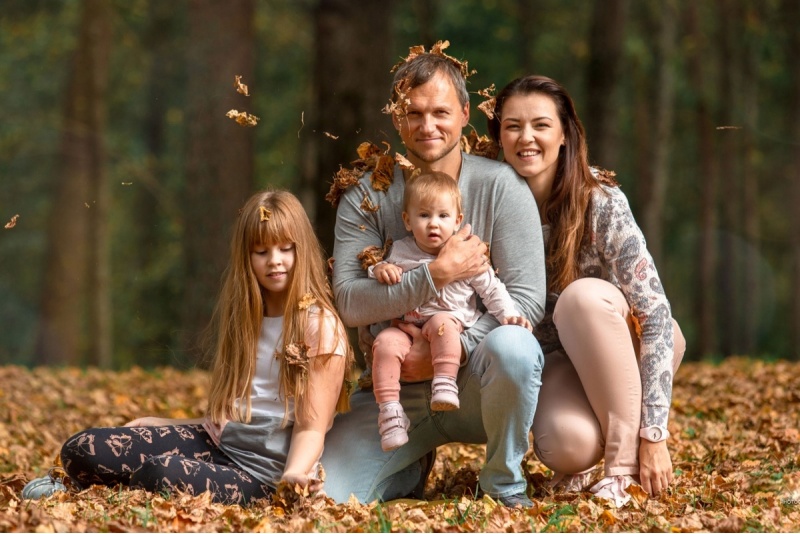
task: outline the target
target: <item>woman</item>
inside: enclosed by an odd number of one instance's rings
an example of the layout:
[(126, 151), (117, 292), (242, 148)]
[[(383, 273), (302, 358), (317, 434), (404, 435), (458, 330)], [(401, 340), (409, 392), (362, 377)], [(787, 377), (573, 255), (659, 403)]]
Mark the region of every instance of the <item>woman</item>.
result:
[(569, 95), (556, 81), (542, 76), (527, 76), (513, 81), (499, 92), (489, 122), (489, 134), (500, 144), (505, 160), (526, 180), (537, 203), (545, 236), (548, 295), (545, 318), (534, 330), (546, 356), (539, 401), (533, 425), (535, 453), (555, 473), (552, 484), (573, 492), (586, 489), (592, 467), (605, 458), (605, 477), (590, 490), (623, 506), (631, 497), (624, 491), (638, 476), (643, 488), (655, 497), (672, 482), (672, 466), (667, 444), (667, 429), (673, 374), (685, 351), (685, 341), (673, 317), (643, 235), (633, 217), (626, 198), (610, 172), (589, 168), (585, 133)]

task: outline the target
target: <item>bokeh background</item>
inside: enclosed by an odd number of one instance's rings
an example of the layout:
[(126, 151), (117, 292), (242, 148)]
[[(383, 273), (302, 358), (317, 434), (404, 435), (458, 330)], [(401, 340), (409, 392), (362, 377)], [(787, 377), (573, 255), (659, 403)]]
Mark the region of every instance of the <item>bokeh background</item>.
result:
[[(468, 80), (471, 92), (533, 72), (560, 80), (573, 95), (588, 132), (591, 163), (615, 171), (643, 228), (677, 318), (689, 340), (687, 359), (719, 360), (731, 355), (799, 359), (800, 347), (800, 2), (789, 0), (231, 0), (1, 0), (0, 11), (0, 217), (0, 289), (0, 364), (189, 367), (202, 361), (201, 342), (226, 261), (231, 223), (246, 196), (266, 186), (289, 188), (302, 199), (326, 248), (331, 249), (334, 211), (324, 199), (334, 172), (356, 158), (355, 147), (365, 139), (403, 151), (388, 117), (379, 111), (388, 100), (392, 68), (415, 45), (450, 40), (448, 52), (478, 71)], [(261, 118), (254, 128), (243, 128), (224, 115), (233, 108)], [(485, 134), (486, 118), (475, 108), (482, 98), (473, 93), (471, 127)], [(236, 74), (249, 86), (249, 98), (234, 91)]]

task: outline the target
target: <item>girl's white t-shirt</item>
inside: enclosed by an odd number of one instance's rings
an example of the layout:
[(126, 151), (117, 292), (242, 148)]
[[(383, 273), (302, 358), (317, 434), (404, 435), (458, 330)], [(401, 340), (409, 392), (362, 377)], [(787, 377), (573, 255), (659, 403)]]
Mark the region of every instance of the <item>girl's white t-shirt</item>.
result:
[[(252, 381), (251, 402), (251, 416), (267, 416), (283, 418), (285, 411), (285, 405), (279, 394), (280, 374), (280, 362), (275, 356), (281, 340), (283, 324), (283, 316), (278, 317), (264, 317), (262, 321), (261, 330), (257, 345), (256, 368)], [(289, 397), (287, 421), (294, 422), (294, 400)]]

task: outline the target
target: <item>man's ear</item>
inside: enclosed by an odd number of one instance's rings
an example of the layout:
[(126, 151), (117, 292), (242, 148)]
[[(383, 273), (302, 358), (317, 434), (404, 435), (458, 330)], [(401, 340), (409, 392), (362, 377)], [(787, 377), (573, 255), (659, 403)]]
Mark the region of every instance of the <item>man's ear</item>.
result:
[(464, 107), (462, 111), (463, 117), (462, 124), (462, 128), (466, 127), (469, 122), (470, 114), (470, 106), (469, 102), (467, 102)]

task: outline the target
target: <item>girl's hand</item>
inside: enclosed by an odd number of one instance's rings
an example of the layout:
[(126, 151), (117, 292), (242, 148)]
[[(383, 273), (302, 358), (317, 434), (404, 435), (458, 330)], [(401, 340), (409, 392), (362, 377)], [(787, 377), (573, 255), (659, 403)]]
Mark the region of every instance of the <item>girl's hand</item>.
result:
[(228, 421), (227, 419), (223, 420), (223, 421), (220, 425), (214, 424), (208, 416), (206, 416), (202, 423), (203, 428), (209, 435), (216, 446), (219, 447), (220, 443), (220, 438), (223, 431)]
[(285, 482), (292, 488), (298, 485), (302, 488), (306, 488), (309, 493), (315, 493), (321, 491), (324, 485), (324, 481), (314, 478), (309, 477), (307, 474), (296, 474), (285, 472), (282, 477), (281, 482)]
[(673, 479), (672, 463), (667, 446), (667, 440), (656, 442), (651, 442), (645, 439), (641, 439), (639, 450), (639, 464), (640, 470), (639, 474), (642, 487), (651, 497), (656, 497), (672, 483)]
[(525, 328), (531, 332), (533, 328), (531, 324), (525, 317), (519, 316), (513, 317), (506, 317), (502, 322), (503, 325), (516, 325), (521, 326)]
[(376, 265), (373, 269), (373, 274), (379, 282), (389, 285), (393, 285), (400, 282), (403, 274), (403, 269), (394, 264), (384, 262)]
[(168, 426), (172, 425), (171, 420), (165, 418), (153, 417), (141, 417), (143, 418), (138, 418), (127, 423), (123, 426), (130, 427), (149, 427)]

